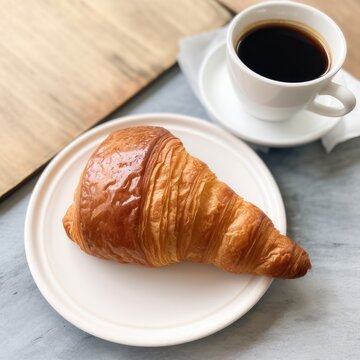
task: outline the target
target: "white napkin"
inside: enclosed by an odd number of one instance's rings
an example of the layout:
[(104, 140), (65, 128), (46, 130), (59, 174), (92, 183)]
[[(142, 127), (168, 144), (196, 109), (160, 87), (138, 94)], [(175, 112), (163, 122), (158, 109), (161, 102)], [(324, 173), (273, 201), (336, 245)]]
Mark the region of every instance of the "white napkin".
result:
[[(180, 67), (185, 75), (197, 97), (202, 101), (199, 92), (198, 76), (201, 64), (205, 56), (212, 48), (225, 39), (227, 27), (189, 37), (184, 38), (180, 40), (180, 50), (178, 56), (178, 62)], [(321, 138), (322, 143), (328, 153), (338, 144), (355, 137), (360, 136), (360, 81), (344, 70), (341, 70), (346, 87), (350, 89), (355, 95), (357, 99), (357, 104), (354, 110), (350, 113), (342, 118), (337, 125)]]

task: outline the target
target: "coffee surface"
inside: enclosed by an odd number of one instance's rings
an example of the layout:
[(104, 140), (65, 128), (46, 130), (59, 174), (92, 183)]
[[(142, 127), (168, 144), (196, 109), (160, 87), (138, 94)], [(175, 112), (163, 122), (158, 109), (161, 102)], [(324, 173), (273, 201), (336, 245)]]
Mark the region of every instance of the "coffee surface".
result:
[(274, 22), (255, 26), (243, 35), (238, 42), (236, 49), (239, 58), (245, 65), (258, 74), (270, 79), (285, 82), (302, 82), (315, 79), (326, 73), (330, 65), (328, 54), (324, 45), (317, 37), (310, 32), (292, 23), (278, 23)]

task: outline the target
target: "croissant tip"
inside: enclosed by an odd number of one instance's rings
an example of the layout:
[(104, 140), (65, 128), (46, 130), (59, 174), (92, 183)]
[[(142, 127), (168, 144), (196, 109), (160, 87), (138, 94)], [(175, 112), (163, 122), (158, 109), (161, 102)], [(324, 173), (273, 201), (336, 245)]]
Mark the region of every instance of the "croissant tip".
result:
[(73, 205), (71, 205), (68, 209), (62, 220), (63, 226), (66, 233), (69, 239), (73, 240), (71, 235), (72, 223), (72, 215), (71, 217)]
[(302, 277), (306, 275), (308, 271), (312, 268), (312, 265), (308, 254), (305, 250), (301, 249), (301, 254), (292, 273), (293, 274), (288, 274), (291, 276), (286, 276), (285, 278), (293, 279)]

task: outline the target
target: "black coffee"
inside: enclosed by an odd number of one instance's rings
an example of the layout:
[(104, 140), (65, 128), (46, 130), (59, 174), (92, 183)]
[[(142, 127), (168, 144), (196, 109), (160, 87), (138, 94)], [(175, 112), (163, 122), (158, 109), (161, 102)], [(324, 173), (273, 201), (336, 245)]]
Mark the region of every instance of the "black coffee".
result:
[(330, 64), (329, 58), (326, 49), (319, 39), (308, 31), (292, 23), (274, 23), (263, 24), (256, 26), (241, 37), (236, 48), (238, 56), (245, 65), (255, 72), (270, 79), (285, 82), (302, 82), (315, 79), (327, 72)]

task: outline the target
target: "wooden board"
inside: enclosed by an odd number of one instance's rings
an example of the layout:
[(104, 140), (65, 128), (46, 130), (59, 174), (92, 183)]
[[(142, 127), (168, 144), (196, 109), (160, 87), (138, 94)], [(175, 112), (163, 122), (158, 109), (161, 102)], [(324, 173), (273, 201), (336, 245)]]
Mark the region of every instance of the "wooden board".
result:
[(0, 197), (22, 181), (45, 163), (57, 152), (78, 135), (98, 122), (168, 68), (175, 62), (179, 38), (220, 26), (230, 19), (230, 13), (214, 0), (150, 0), (93, 0), (30, 0), (24, 1), (2, 0), (0, 11)]
[[(360, 78), (360, 27), (359, 23), (360, 19), (360, 0), (301, 0), (300, 2), (316, 7), (327, 14), (334, 19), (343, 31), (346, 38), (348, 47), (347, 58), (344, 67), (354, 75)], [(249, 6), (261, 2), (258, 0), (218, 0), (223, 4), (233, 11), (238, 12)]]

